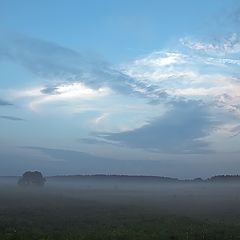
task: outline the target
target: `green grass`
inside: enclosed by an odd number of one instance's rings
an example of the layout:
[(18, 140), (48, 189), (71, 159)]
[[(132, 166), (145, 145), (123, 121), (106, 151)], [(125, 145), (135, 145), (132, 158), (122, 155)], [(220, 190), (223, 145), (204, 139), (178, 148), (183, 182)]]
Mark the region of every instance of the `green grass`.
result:
[[(206, 215), (203, 216), (183, 214), (173, 210), (172, 212), (164, 211), (165, 207), (166, 201), (159, 198), (159, 208), (157, 208), (156, 201), (152, 204), (150, 197), (147, 201), (145, 196), (141, 196), (141, 191), (137, 194), (123, 191), (76, 190), (30, 189), (9, 188), (5, 187), (1, 189), (0, 208), (0, 240), (7, 240), (76, 240), (88, 239), (97, 240), (155, 240), (159, 239), (168, 240), (168, 239), (191, 240), (211, 239), (220, 240), (240, 239), (240, 226), (238, 220), (228, 221)], [(166, 209), (173, 206), (166, 206)]]

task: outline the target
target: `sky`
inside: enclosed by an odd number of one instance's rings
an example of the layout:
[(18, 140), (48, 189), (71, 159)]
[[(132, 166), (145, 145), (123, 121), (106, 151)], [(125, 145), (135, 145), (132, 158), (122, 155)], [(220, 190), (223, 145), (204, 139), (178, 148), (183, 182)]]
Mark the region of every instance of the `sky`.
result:
[(206, 177), (219, 174), (240, 174), (240, 79), (239, 75), (240, 63), (240, 3), (235, 0), (213, 0), (207, 1), (181, 0), (141, 0), (101, 1), (93, 0), (85, 1), (70, 0), (34, 1), (0, 0), (0, 175), (19, 175), (26, 170), (40, 170), (46, 175), (75, 174), (122, 174), (167, 176), (181, 178)]

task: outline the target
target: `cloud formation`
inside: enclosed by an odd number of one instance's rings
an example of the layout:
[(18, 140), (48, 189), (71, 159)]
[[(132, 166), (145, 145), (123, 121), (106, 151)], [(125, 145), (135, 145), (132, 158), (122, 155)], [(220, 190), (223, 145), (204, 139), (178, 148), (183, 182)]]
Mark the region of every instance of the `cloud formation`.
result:
[(7, 101), (0, 99), (0, 106), (9, 106), (13, 105), (13, 104)]
[(183, 45), (193, 50), (201, 51), (206, 53), (209, 54), (225, 55), (228, 54), (235, 54), (240, 53), (240, 38), (239, 34), (235, 33), (232, 33), (231, 35), (222, 39), (211, 43), (207, 43), (198, 41), (192, 41), (191, 39), (185, 38), (184, 40), (184, 38), (180, 40)]
[(111, 94), (111, 89), (104, 87), (106, 88), (93, 89), (86, 86), (80, 82), (74, 82), (72, 83), (60, 83), (54, 87), (50, 87), (40, 86), (36, 88), (31, 88), (23, 90), (19, 92), (19, 91), (14, 92), (15, 98), (29, 98), (30, 100), (29, 106), (31, 110), (38, 110), (39, 107), (46, 104), (57, 103), (62, 103), (66, 102), (70, 103), (74, 103), (98, 99), (107, 96)]
[[(61, 46), (55, 43), (33, 38), (18, 34), (10, 33), (4, 33), (5, 38), (0, 40), (0, 55), (1, 59), (9, 60), (21, 65), (37, 76), (47, 79), (51, 82), (42, 90), (44, 94), (55, 94), (55, 88), (60, 84), (65, 84), (81, 83), (88, 87), (96, 90), (102, 88), (109, 88), (118, 93), (126, 95), (137, 95), (142, 96), (149, 95), (149, 93), (153, 94), (154, 86), (149, 87), (139, 82), (115, 68), (105, 62), (104, 60), (84, 54), (78, 52)], [(158, 96), (159, 90), (154, 93), (154, 95)]]
[(182, 101), (173, 103), (168, 112), (163, 116), (150, 122), (142, 127), (129, 131), (117, 133), (102, 133), (97, 136), (101, 137), (104, 135), (103, 139), (115, 142), (130, 147), (140, 148), (157, 151), (168, 153), (198, 153), (209, 152), (208, 143), (204, 141), (204, 137), (208, 136), (217, 124), (217, 122), (210, 117), (209, 110), (207, 106), (198, 101)]
[[(0, 54), (2, 59), (7, 59), (21, 65), (37, 76), (46, 79), (40, 86), (12, 91), (15, 99), (24, 99), (32, 110), (37, 110), (39, 106), (48, 105), (53, 108), (69, 103), (75, 108), (70, 112), (84, 111), (95, 112), (89, 122), (98, 130), (97, 139), (89, 139), (85, 137), (83, 141), (97, 143), (101, 137), (104, 142), (115, 142), (127, 146), (162, 152), (189, 153), (206, 152), (211, 151), (206, 138), (216, 128), (220, 128), (219, 124), (235, 126), (240, 117), (240, 80), (238, 74), (240, 61), (236, 54), (240, 53), (239, 35), (235, 33), (228, 38), (224, 38), (218, 42), (207, 43), (199, 41), (193, 41), (188, 38), (180, 39), (181, 47), (175, 49), (156, 51), (126, 63), (114, 67), (104, 61), (61, 46), (57, 44), (17, 34), (8, 34), (5, 40), (0, 41)], [(137, 108), (142, 106), (135, 103), (139, 99), (143, 99), (145, 109), (137, 112), (139, 116), (135, 116), (136, 111), (129, 111), (128, 106), (133, 106)], [(129, 123), (114, 131), (112, 127), (125, 117)], [(113, 117), (121, 101), (124, 109), (119, 110), (120, 120)], [(218, 122), (212, 120), (215, 112), (223, 112)], [(230, 135), (235, 136), (234, 128), (228, 129)], [(228, 119), (224, 119), (225, 114), (232, 115)], [(166, 113), (160, 113), (162, 107)], [(104, 105), (100, 100), (105, 99)], [(140, 112), (144, 114), (139, 118)], [(152, 114), (153, 108), (156, 113)], [(128, 100), (132, 97), (133, 101)]]
[[(169, 52), (170, 51), (158, 51), (145, 56), (122, 66), (122, 71), (126, 74), (137, 80), (150, 88), (154, 84), (154, 89), (153, 93), (158, 90), (164, 92), (170, 100), (178, 98), (179, 100), (186, 99), (200, 100), (213, 106), (217, 106), (234, 113), (240, 116), (239, 106), (240, 96), (240, 81), (238, 73), (240, 62), (238, 58), (230, 53), (225, 56), (212, 54), (205, 55), (200, 53), (195, 48), (193, 52), (185, 51), (182, 49)], [(222, 52), (221, 47), (213, 47), (217, 51)], [(225, 48), (230, 48), (230, 43)], [(234, 45), (235, 50), (238, 48)], [(199, 44), (195, 42), (194, 44)]]
[(9, 120), (12, 121), (25, 121), (25, 119), (17, 117), (11, 116), (1, 115), (0, 118), (3, 119)]

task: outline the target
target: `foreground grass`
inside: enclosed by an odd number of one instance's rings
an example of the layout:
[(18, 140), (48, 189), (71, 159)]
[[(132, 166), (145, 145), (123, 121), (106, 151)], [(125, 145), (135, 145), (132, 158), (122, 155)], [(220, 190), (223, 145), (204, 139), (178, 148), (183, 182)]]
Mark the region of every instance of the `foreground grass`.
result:
[[(211, 219), (202, 219), (195, 216), (191, 217), (164, 213), (147, 204), (136, 204), (130, 201), (101, 201), (101, 198), (93, 197), (85, 197), (94, 193), (91, 191), (81, 191), (79, 197), (75, 191), (65, 195), (58, 192), (39, 190), (32, 190), (16, 189), (12, 191), (8, 189), (2, 189), (0, 201), (0, 240), (7, 240), (79, 240), (83, 239), (102, 240), (149, 240), (161, 239), (165, 240), (170, 239), (189, 240), (214, 239), (218, 240), (225, 239), (240, 239), (240, 228), (237, 222), (230, 224), (223, 221), (211, 221)], [(111, 196), (114, 193), (107, 192), (101, 195)], [(118, 195), (116, 199), (120, 199)]]

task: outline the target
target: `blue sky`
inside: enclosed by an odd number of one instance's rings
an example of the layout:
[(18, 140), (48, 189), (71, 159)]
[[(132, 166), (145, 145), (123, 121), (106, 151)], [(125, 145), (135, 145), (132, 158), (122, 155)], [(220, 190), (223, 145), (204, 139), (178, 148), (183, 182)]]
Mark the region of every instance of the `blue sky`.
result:
[(1, 126), (0, 145), (0, 157), (1, 175), (14, 175), (30, 168), (41, 169), (45, 174), (82, 173), (144, 174), (167, 175), (181, 178), (226, 173), (234, 174), (239, 172), (240, 116), (240, 81), (239, 77), (240, 55), (240, 35), (238, 27), (240, 23), (240, 6), (237, 1), (222, 0), (200, 1), (153, 1), (63, 1), (9, 1), (0, 2), (0, 122)]

